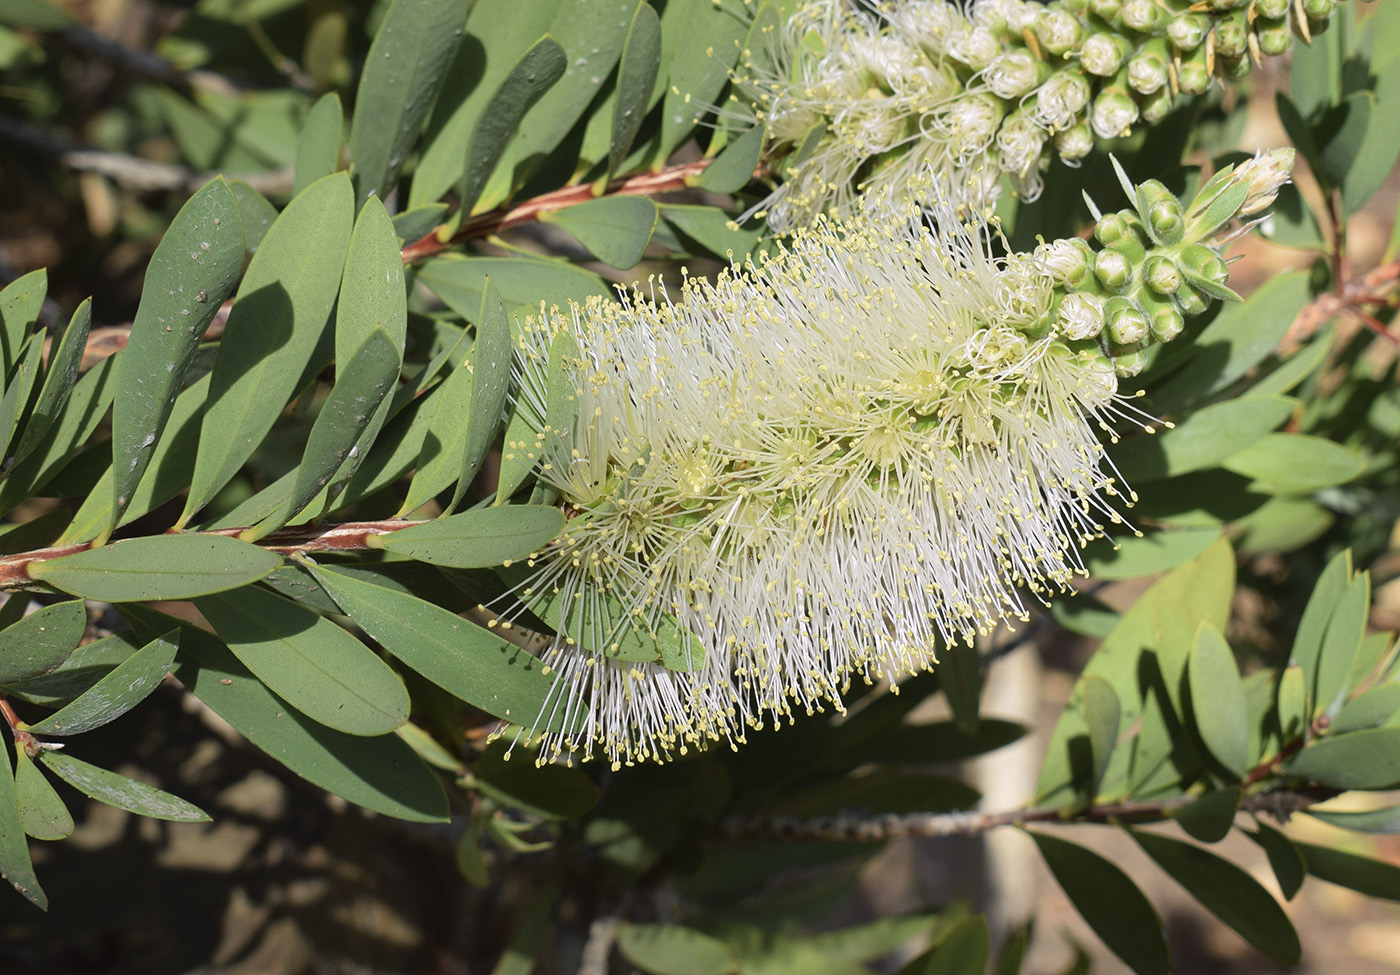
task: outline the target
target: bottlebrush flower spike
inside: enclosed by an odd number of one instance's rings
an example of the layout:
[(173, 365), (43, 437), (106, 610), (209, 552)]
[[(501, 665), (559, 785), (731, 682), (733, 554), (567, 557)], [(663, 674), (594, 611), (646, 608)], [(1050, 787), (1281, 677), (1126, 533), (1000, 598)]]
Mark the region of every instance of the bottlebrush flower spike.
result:
[(843, 0), (807, 0), (746, 62), (739, 81), (748, 89), (775, 155), (795, 151), (782, 184), (757, 208), (780, 234), (809, 223), (820, 213), (850, 216), (862, 191), (909, 195), (922, 172), (938, 173), (937, 197), (979, 210), (994, 201), (1005, 181), (1025, 199), (1036, 199), (1053, 154), (1072, 166), (1090, 152), (1096, 139), (1114, 139), (1163, 118), (1180, 96), (1202, 94), (1214, 78), (1236, 79), (1265, 56), (1285, 52), (1294, 34), (1307, 39), (1327, 25), (1336, 0), (1056, 0), (1043, 6), (1023, 0), (975, 0), (966, 9), (951, 0), (905, 0), (847, 8)]

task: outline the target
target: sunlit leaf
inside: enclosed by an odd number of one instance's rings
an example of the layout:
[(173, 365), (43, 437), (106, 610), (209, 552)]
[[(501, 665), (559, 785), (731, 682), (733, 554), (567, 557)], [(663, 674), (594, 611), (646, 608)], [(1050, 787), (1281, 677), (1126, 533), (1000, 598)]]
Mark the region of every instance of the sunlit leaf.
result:
[(239, 587), (262, 578), (283, 563), (280, 555), (227, 536), (188, 533), (137, 537), (55, 559), (31, 564), (30, 575), (62, 590), (87, 598), (107, 602), (186, 599)]
[(556, 508), (533, 505), (512, 505), (472, 510), (371, 538), (370, 545), (418, 560), (456, 568), (492, 567), (524, 558), (550, 541), (564, 526), (564, 514)]
[(147, 697), (163, 680), (171, 666), (178, 648), (178, 631), (173, 631), (151, 641), (98, 680), (71, 702), (55, 713), (28, 727), (31, 733), (49, 736), (66, 736), (79, 734), (109, 723), (127, 712)]
[(0, 685), (16, 683), (55, 670), (77, 647), (88, 623), (82, 600), (73, 600), (43, 607), (0, 631)]
[(150, 818), (180, 822), (202, 822), (211, 820), (208, 815), (187, 801), (143, 783), (92, 765), (61, 751), (45, 751), (40, 753), (40, 763), (79, 791), (98, 801)]

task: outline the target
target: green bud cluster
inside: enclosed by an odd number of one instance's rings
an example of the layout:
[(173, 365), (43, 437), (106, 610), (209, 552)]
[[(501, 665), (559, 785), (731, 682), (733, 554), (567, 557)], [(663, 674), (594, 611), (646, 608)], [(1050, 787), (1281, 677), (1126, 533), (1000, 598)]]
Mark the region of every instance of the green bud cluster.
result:
[(1218, 172), (1186, 204), (1156, 179), (1133, 186), (1115, 162), (1119, 178), (1133, 205), (1115, 212), (1096, 213), (1092, 244), (1084, 240), (1062, 241), (1043, 247), (1041, 257), (1056, 279), (1058, 295), (1048, 321), (1073, 350), (1094, 350), (1109, 358), (1120, 376), (1133, 376), (1145, 366), (1147, 350), (1158, 343), (1171, 341), (1183, 331), (1187, 318), (1204, 313), (1216, 300), (1239, 300), (1228, 286), (1228, 269), (1221, 252), (1235, 234), (1222, 232), (1232, 221), (1253, 216), (1272, 202), (1292, 167), (1294, 150), (1275, 150)]
[[(749, 88), (775, 157), (791, 152), (784, 182), (764, 204), (772, 228), (782, 233), (810, 223), (820, 212), (849, 217), (865, 190), (920, 204), (935, 199), (981, 209), (998, 196), (1003, 179), (1026, 200), (1040, 195), (1045, 170), (1054, 156), (1075, 165), (1101, 140), (1110, 140), (1162, 119), (1181, 98), (1204, 93), (1216, 79), (1239, 79), (1266, 55), (1286, 52), (1295, 36), (1307, 39), (1325, 27), (1337, 0), (1055, 0), (1043, 6), (1026, 0), (888, 0), (869, 9), (837, 0), (803, 0), (765, 54), (746, 62), (740, 82)], [(929, 171), (938, 175), (932, 189), (920, 177)]]

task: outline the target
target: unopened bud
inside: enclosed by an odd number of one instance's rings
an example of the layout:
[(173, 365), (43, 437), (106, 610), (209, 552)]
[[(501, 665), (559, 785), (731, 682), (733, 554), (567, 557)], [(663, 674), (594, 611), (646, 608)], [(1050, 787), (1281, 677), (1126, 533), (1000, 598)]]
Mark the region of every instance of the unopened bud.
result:
[(1109, 89), (1100, 93), (1094, 101), (1091, 120), (1094, 131), (1103, 139), (1112, 139), (1127, 135), (1132, 125), (1138, 119), (1138, 108), (1136, 103), (1127, 93), (1114, 89)]
[(1122, 0), (1089, 0), (1089, 8), (1099, 17), (1110, 22), (1116, 18), (1121, 10)]
[(996, 57), (983, 72), (983, 77), (990, 89), (999, 96), (1008, 100), (1018, 98), (1033, 89), (1039, 82), (1038, 70), (1043, 64), (1026, 50), (1015, 50)]
[(1097, 222), (1094, 229), (1094, 236), (1102, 245), (1111, 246), (1134, 233), (1132, 227), (1122, 212), (1110, 212), (1104, 214)]
[(1217, 56), (1229, 58), (1240, 57), (1246, 53), (1249, 28), (1245, 11), (1235, 11), (1218, 21), (1214, 29), (1214, 45)]
[(1148, 358), (1145, 350), (1115, 351), (1113, 357), (1114, 369), (1119, 377), (1130, 377), (1138, 375), (1147, 366)]
[(1291, 0), (1255, 0), (1253, 7), (1256, 18), (1281, 19), (1286, 17), (1291, 6)]
[(1127, 79), (1129, 86), (1139, 94), (1150, 95), (1164, 87), (1169, 79), (1167, 64), (1156, 52), (1144, 51), (1129, 59)]
[(1160, 342), (1169, 342), (1181, 334), (1185, 326), (1185, 320), (1179, 311), (1172, 305), (1163, 303), (1152, 310), (1150, 327), (1153, 337)]
[(1143, 97), (1140, 104), (1141, 119), (1148, 124), (1154, 124), (1160, 121), (1168, 115), (1172, 109), (1174, 100), (1170, 88), (1164, 87), (1152, 94)]
[(1336, 11), (1336, 0), (1303, 0), (1303, 10), (1311, 20), (1326, 22)]
[(1154, 0), (1127, 0), (1121, 7), (1119, 17), (1122, 24), (1133, 30), (1145, 33), (1156, 33), (1168, 15)]
[(1156, 241), (1169, 245), (1179, 243), (1185, 235), (1185, 221), (1183, 209), (1179, 200), (1172, 195), (1151, 204), (1147, 214), (1147, 223), (1151, 234)]
[(1231, 177), (1235, 181), (1248, 183), (1248, 193), (1238, 213), (1242, 216), (1249, 216), (1266, 208), (1274, 202), (1281, 187), (1289, 181), (1297, 151), (1291, 147), (1273, 149), (1261, 153), (1239, 165)]
[(1083, 30), (1077, 18), (1067, 11), (1060, 9), (1050, 9), (1042, 12), (1036, 21), (1035, 32), (1043, 47), (1050, 53), (1057, 56), (1062, 56), (1077, 47), (1083, 38)]
[(1055, 136), (1054, 144), (1064, 161), (1073, 162), (1086, 157), (1094, 148), (1094, 138), (1093, 133), (1087, 123), (1080, 122), (1060, 132)]
[(1036, 258), (1050, 274), (1056, 285), (1061, 286), (1078, 284), (1088, 274), (1093, 253), (1088, 244), (1080, 238), (1068, 238), (1040, 244), (1034, 252)]
[(1212, 76), (1207, 64), (1204, 48), (1197, 48), (1187, 57), (1182, 59), (1178, 67), (1178, 88), (1185, 94), (1196, 95), (1205, 93), (1210, 87)]
[(1240, 81), (1246, 78), (1251, 73), (1252, 66), (1249, 58), (1245, 56), (1229, 57), (1221, 56), (1216, 59), (1217, 70), (1224, 78), (1231, 81)]
[(1080, 62), (1086, 72), (1103, 77), (1108, 77), (1117, 72), (1130, 50), (1129, 42), (1122, 36), (1106, 33), (1091, 35), (1083, 44), (1080, 54)]
[(1117, 250), (1108, 249), (1097, 253), (1095, 260), (1095, 274), (1101, 284), (1107, 289), (1113, 291), (1123, 291), (1132, 281), (1132, 268), (1128, 259)]
[(1143, 279), (1152, 290), (1161, 295), (1171, 295), (1178, 291), (1182, 283), (1181, 273), (1171, 259), (1161, 255), (1155, 255), (1149, 258), (1145, 266)]
[(1267, 21), (1262, 18), (1256, 21), (1255, 30), (1258, 45), (1262, 54), (1268, 56), (1279, 56), (1289, 51), (1293, 43), (1293, 35), (1286, 20), (1280, 19)]
[(1197, 278), (1207, 282), (1224, 285), (1228, 280), (1228, 267), (1216, 252), (1203, 244), (1193, 244), (1183, 250), (1179, 260), (1181, 269), (1188, 279)]
[(1146, 340), (1150, 334), (1150, 324), (1145, 314), (1129, 299), (1121, 296), (1112, 298), (1105, 305), (1108, 333), (1112, 341), (1117, 345), (1132, 345)]
[(1211, 299), (1189, 283), (1184, 282), (1173, 296), (1174, 301), (1183, 314), (1189, 318), (1203, 313), (1211, 306)]
[(1210, 20), (1201, 13), (1183, 13), (1172, 19), (1167, 26), (1167, 36), (1175, 47), (1183, 53), (1191, 52), (1202, 45), (1211, 26)]

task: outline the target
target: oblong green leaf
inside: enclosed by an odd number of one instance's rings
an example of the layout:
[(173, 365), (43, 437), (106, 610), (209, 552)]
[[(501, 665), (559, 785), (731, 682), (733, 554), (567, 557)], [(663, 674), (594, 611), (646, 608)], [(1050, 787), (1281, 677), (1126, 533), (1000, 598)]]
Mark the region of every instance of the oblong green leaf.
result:
[(33, 563), (29, 570), (31, 577), (85, 598), (109, 602), (186, 599), (235, 588), (261, 579), (282, 564), (281, 556), (243, 541), (225, 536), (188, 533), (147, 536), (129, 539), (60, 558)]
[(1276, 900), (1245, 870), (1201, 847), (1154, 833), (1130, 829), (1132, 836), (1149, 856), (1204, 906), (1234, 930), (1257, 950), (1283, 964), (1295, 964), (1301, 959), (1301, 946), (1293, 925)]
[(91, 324), (91, 299), (86, 299), (72, 316), (55, 350), (50, 356), (44, 382), (37, 401), (25, 425), (23, 435), (15, 452), (13, 463), (19, 463), (43, 443), (61, 414), (78, 380), (82, 359)]
[(0, 743), (0, 875), (10, 882), (20, 894), (43, 910), (48, 910), (47, 896), (35, 876), (27, 842), (19, 811), (14, 776), (7, 747)]
[(1400, 683), (1391, 682), (1368, 690), (1343, 706), (1331, 723), (1329, 730), (1331, 734), (1343, 734), (1384, 725), (1400, 708)]
[(62, 839), (73, 833), (75, 825), (70, 812), (59, 795), (23, 748), (17, 750), (14, 786), (23, 832), (36, 839), (50, 841)]
[(619, 269), (630, 269), (640, 261), (650, 241), (658, 220), (658, 208), (649, 198), (627, 195), (616, 195), (588, 201), (561, 210), (542, 212), (540, 219), (557, 225), (566, 231), (604, 263)]
[(1285, 774), (1297, 776), (1335, 789), (1381, 789), (1400, 786), (1400, 726), (1368, 729), (1335, 736), (1327, 736), (1314, 741), (1300, 751), (1284, 769)]
[(397, 734), (368, 738), (338, 732), (296, 712), (269, 690), (212, 633), (140, 605), (126, 603), (120, 610), (148, 636), (179, 626), (180, 648), (174, 672), (183, 685), (260, 749), (308, 781), (363, 807), (401, 819), (423, 822), (447, 821), (449, 811), (447, 798), (436, 777)]
[(0, 685), (17, 683), (55, 670), (77, 647), (86, 628), (87, 618), (83, 602), (79, 599), (45, 606), (0, 631)]
[(172, 631), (151, 641), (126, 659), (59, 711), (27, 728), (33, 734), (60, 736), (76, 735), (108, 723), (124, 714), (147, 697), (162, 681), (172, 665), (178, 646), (178, 631)]
[(985, 970), (990, 954), (990, 933), (986, 919), (978, 914), (958, 921), (922, 959), (901, 970), (911, 975), (981, 975)]
[(252, 586), (198, 598), (194, 603), (235, 655), (275, 693), (306, 715), (334, 729), (357, 735), (374, 736), (391, 732), (406, 721), (410, 701), (401, 679), (384, 661), (339, 626), (292, 601)]
[(348, 175), (339, 173), (321, 179), (295, 198), (269, 230), (253, 258), (232, 309), (216, 359), (189, 497), (176, 527), (182, 527), (242, 467), (280, 415), (306, 369), (327, 324), (338, 289), (353, 224), (352, 194)]
[(476, 321), (475, 340), (470, 351), (467, 366), (471, 371), (471, 387), (466, 435), (462, 439), (461, 468), (452, 500), (447, 510), (454, 511), (460, 505), (498, 433), (507, 401), (513, 357), (511, 331), (499, 293), (488, 278), (484, 287), (481, 311)]
[(679, 16), (663, 18), (663, 34), (670, 35), (663, 61), (667, 69), (658, 157), (668, 156), (689, 137), (706, 107), (721, 104), (720, 95), (730, 79), (730, 70), (739, 60), (743, 40), (750, 25), (735, 9), (710, 3), (679, 4)]
[(46, 674), (26, 681), (21, 687), (7, 692), (29, 703), (49, 708), (58, 708), (75, 699), (139, 649), (140, 645), (129, 632), (113, 634), (79, 647), (58, 667)]
[(1305, 860), (1308, 873), (1318, 878), (1359, 892), (1367, 896), (1400, 902), (1400, 867), (1378, 860), (1319, 845), (1293, 841)]
[(1171, 815), (1191, 837), (1202, 842), (1211, 843), (1219, 842), (1231, 831), (1243, 792), (1237, 787), (1209, 791), (1191, 802), (1172, 811)]
[(1242, 831), (1264, 850), (1285, 899), (1291, 900), (1300, 888), (1307, 875), (1306, 865), (1300, 850), (1286, 835), (1264, 822), (1256, 820), (1258, 832)]
[(462, 213), (470, 212), (525, 114), (565, 73), (568, 63), (564, 48), (548, 33), (523, 53), (477, 119), (467, 146), (467, 155), (459, 190)]
[(37, 322), (47, 293), (48, 282), (46, 269), (41, 268), (22, 275), (0, 290), (0, 374), (8, 376), (19, 358), (26, 336)]
[(417, 269), (416, 280), (425, 285), (456, 313), (469, 320), (476, 317), (482, 305), (487, 279), (495, 286), (509, 315), (513, 310), (525, 308), (537, 313), (540, 304), (567, 308), (572, 300), (583, 304), (592, 295), (608, 297), (610, 293), (606, 283), (595, 273), (562, 262), (520, 257), (461, 257), (457, 255), (444, 255), (427, 260)]
[(562, 729), (563, 716), (551, 716), (551, 720), (537, 725), (555, 681), (544, 673), (543, 662), (508, 641), (440, 607), (412, 595), (365, 582), (329, 566), (311, 566), (311, 572), (351, 620), (392, 655), (456, 697), (502, 719), (542, 731)]
[(727, 975), (737, 970), (738, 961), (732, 950), (723, 942), (701, 932), (678, 925), (664, 924), (628, 924), (621, 925), (617, 933), (618, 948), (629, 961), (652, 975)]
[(1222, 466), (1231, 471), (1264, 483), (1274, 490), (1300, 493), (1347, 482), (1360, 475), (1366, 468), (1365, 460), (1345, 447), (1330, 440), (1305, 434), (1268, 434), (1233, 455), (1223, 462)]
[(1198, 629), (1187, 667), (1192, 708), (1191, 713), (1197, 730), (1211, 755), (1235, 776), (1243, 778), (1249, 762), (1249, 732), (1244, 689), (1233, 652), (1220, 631), (1204, 621)]
[(395, 0), (381, 19), (365, 63), (357, 89), (349, 143), (350, 155), (354, 166), (355, 202), (362, 203), (371, 195), (385, 196), (394, 186), (403, 165), (435, 101), (449, 66), (462, 40), (468, 9), (468, 0)]
[(1312, 696), (1315, 710), (1333, 716), (1338, 714), (1351, 688), (1347, 685), (1347, 678), (1366, 631), (1371, 602), (1370, 574), (1362, 573), (1350, 581), (1330, 616), (1319, 657), (1316, 680)]
[(47, 768), (79, 791), (98, 801), (147, 817), (176, 822), (208, 822), (211, 818), (196, 806), (178, 797), (140, 782), (84, 762), (63, 752), (46, 750), (40, 753), (39, 760)]
[(1360, 811), (1335, 811), (1315, 806), (1302, 810), (1308, 815), (1334, 826), (1356, 832), (1391, 835), (1400, 833), (1400, 804), (1376, 809)]
[(1118, 739), (1121, 720), (1121, 706), (1117, 695), (1111, 684), (1105, 678), (1095, 675), (1088, 675), (1081, 682), (1082, 706), (1087, 726), (1092, 766), (1092, 786), (1086, 798), (1092, 800), (1097, 793)]
[(239, 204), (222, 176), (207, 183), (183, 207), (163, 237), (147, 268), (140, 304), (117, 372), (112, 424), (115, 515), (120, 516), (150, 462), (151, 448), (161, 435), (192, 358), (210, 323), (235, 286), (243, 266), (244, 240)]
[(1287, 419), (1296, 405), (1294, 400), (1278, 397), (1251, 396), (1208, 406), (1193, 413), (1174, 427), (1151, 436), (1143, 435), (1130, 438), (1112, 451), (1114, 465), (1129, 484), (1133, 484), (1188, 473), (1217, 465), (1277, 427)]
[(564, 526), (565, 520), (562, 512), (555, 508), (536, 505), (510, 505), (472, 510), (370, 538), (367, 543), (373, 548), (380, 548), (421, 561), (457, 568), (493, 567), (526, 557), (553, 539)]
[(18, 430), (40, 370), (42, 361), (43, 343), (38, 333), (30, 336), (21, 349), (20, 363), (15, 374), (10, 377), (0, 401), (0, 457), (8, 456), (9, 446)]
[(1120, 868), (1100, 855), (1074, 843), (1040, 832), (1030, 832), (1043, 858), (1075, 907), (1106, 945), (1138, 975), (1168, 975), (1169, 961), (1162, 923), (1155, 910), (1139, 888)]
[(765, 140), (765, 126), (756, 125), (729, 143), (706, 169), (696, 182), (700, 187), (718, 193), (734, 193), (752, 181), (760, 161)]
[(609, 176), (614, 175), (630, 150), (645, 115), (661, 61), (661, 30), (659, 18), (647, 0), (639, 0), (623, 44), (618, 67), (617, 95), (614, 103), (609, 151)]
[(1108, 580), (1130, 579), (1165, 571), (1187, 562), (1205, 552), (1221, 535), (1217, 527), (1168, 531), (1154, 531), (1143, 536), (1096, 540), (1084, 548), (1084, 559), (1091, 576), (1097, 579)]
[(333, 173), (339, 168), (343, 138), (344, 120), (339, 94), (329, 91), (319, 98), (308, 113), (298, 140), (294, 166), (293, 197), (317, 180)]

